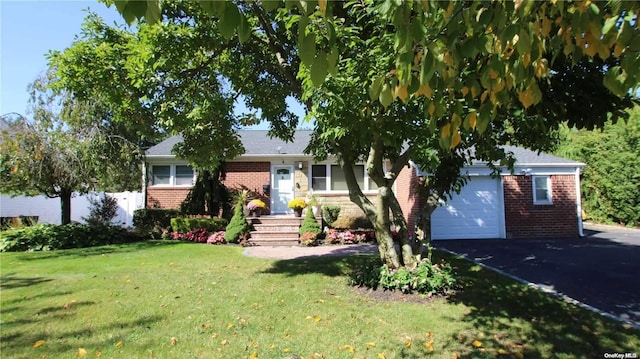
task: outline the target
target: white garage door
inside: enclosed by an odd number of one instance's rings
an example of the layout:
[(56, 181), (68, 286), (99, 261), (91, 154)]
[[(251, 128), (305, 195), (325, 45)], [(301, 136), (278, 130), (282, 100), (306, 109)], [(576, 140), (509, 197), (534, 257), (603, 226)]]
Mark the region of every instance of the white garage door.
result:
[(501, 203), (500, 180), (484, 176), (480, 177), (472, 177), (463, 188), (460, 194), (456, 195), (444, 205), (436, 209), (433, 213), (431, 219), (432, 239), (472, 239), (503, 238), (503, 207)]

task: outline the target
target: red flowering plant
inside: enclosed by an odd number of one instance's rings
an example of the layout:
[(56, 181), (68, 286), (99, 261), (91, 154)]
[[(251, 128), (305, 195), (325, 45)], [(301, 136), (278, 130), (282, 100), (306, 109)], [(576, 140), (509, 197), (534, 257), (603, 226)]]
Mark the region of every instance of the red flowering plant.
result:
[(208, 244), (225, 244), (226, 240), (224, 239), (225, 233), (224, 231), (219, 231), (214, 233), (209, 236), (206, 242)]
[(300, 236), (300, 243), (305, 246), (312, 246), (316, 245), (316, 241), (318, 236), (318, 234), (311, 232), (306, 232), (301, 235)]

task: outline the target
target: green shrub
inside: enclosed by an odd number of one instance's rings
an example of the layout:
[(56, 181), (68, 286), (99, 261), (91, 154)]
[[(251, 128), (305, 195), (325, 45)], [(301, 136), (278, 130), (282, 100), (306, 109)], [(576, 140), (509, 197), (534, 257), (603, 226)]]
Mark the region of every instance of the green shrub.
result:
[(322, 215), (324, 222), (328, 225), (326, 226), (332, 227), (334, 222), (335, 222), (338, 217), (341, 210), (341, 207), (336, 205), (326, 205), (322, 207)]
[(241, 237), (246, 237), (250, 231), (251, 227), (244, 216), (243, 209), (242, 205), (237, 205), (235, 208), (233, 217), (227, 226), (225, 231), (225, 235), (224, 239), (230, 243), (237, 243), (241, 241)]
[(370, 265), (356, 269), (351, 275), (350, 281), (354, 285), (367, 287), (375, 289), (381, 287), (386, 290), (397, 290), (406, 293), (418, 292), (424, 294), (441, 294), (453, 289), (456, 285), (455, 275), (451, 267), (448, 263), (433, 264), (428, 260), (422, 260), (417, 267), (412, 270), (402, 267), (398, 269), (391, 269), (385, 265), (378, 267)]
[(372, 229), (373, 226), (369, 219), (364, 216), (356, 216), (344, 214), (334, 221), (332, 227), (340, 229)]
[(168, 229), (171, 225), (171, 219), (179, 216), (179, 211), (174, 209), (157, 209), (139, 209), (134, 211), (133, 220), (133, 224), (138, 230), (145, 231), (162, 231), (162, 229)]
[(14, 228), (28, 226), (32, 226), (38, 223), (39, 216), (19, 216), (15, 217), (0, 217), (0, 230), (5, 230), (10, 228)]
[(92, 225), (98, 225), (102, 224), (106, 225), (111, 224), (112, 219), (116, 216), (118, 208), (118, 203), (117, 199), (104, 193), (104, 196), (96, 198), (89, 198), (90, 208), (90, 213), (88, 217), (84, 217), (82, 218), (87, 224)]
[(229, 221), (223, 218), (192, 218), (178, 217), (176, 218), (172, 218), (170, 223), (173, 231), (181, 233), (186, 233), (192, 230), (204, 228), (209, 232), (213, 232), (224, 231), (229, 222)]
[(321, 233), (322, 230), (317, 220), (310, 209), (308, 209), (300, 228), (299, 229), (299, 234), (301, 235), (307, 233), (312, 233), (317, 235)]
[(39, 224), (34, 226), (12, 229), (0, 233), (0, 252), (32, 251), (65, 249), (89, 247), (138, 241), (142, 238), (135, 234), (131, 233), (120, 227), (111, 225), (99, 225), (91, 226), (83, 224), (71, 223), (72, 224), (61, 225)]

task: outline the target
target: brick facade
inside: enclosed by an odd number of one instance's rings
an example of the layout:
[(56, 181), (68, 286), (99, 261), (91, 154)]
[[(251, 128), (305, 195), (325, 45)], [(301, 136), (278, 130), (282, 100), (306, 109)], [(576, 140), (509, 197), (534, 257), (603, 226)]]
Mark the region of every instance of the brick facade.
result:
[(531, 176), (503, 176), (504, 192), (505, 223), (507, 238), (521, 238), (578, 237), (578, 221), (576, 209), (576, 198), (575, 177), (571, 175), (550, 175), (552, 194), (552, 204), (546, 205), (533, 205), (533, 185)]
[(405, 167), (401, 171), (396, 180), (396, 196), (405, 216), (407, 223), (407, 227), (410, 233), (413, 233), (417, 218), (425, 202), (420, 197), (417, 190), (419, 187), (419, 177), (416, 176), (413, 168)]
[[(533, 205), (533, 188), (531, 176), (503, 176), (504, 194), (505, 226), (507, 238), (577, 237), (579, 233), (576, 209), (576, 192), (574, 175), (550, 175), (552, 194), (552, 205)], [(230, 190), (247, 189), (269, 204), (269, 193), (263, 193), (263, 185), (267, 184), (271, 185), (271, 162), (228, 162), (227, 167), (227, 175), (224, 183)], [(407, 221), (409, 232), (413, 231), (417, 217), (424, 203), (418, 195), (419, 180), (412, 168), (403, 168), (396, 181), (396, 195)], [(147, 208), (178, 208), (189, 192), (189, 188), (181, 187), (156, 187), (152, 186), (147, 188)], [(317, 194), (323, 205), (339, 205), (342, 209), (340, 214), (356, 216), (364, 215), (361, 209), (351, 202), (347, 194)], [(295, 162), (295, 197), (305, 197), (308, 190), (308, 167), (311, 162), (305, 161), (301, 170)]]
[(146, 208), (178, 209), (188, 194), (191, 188), (186, 187), (156, 187), (152, 186), (147, 188)]

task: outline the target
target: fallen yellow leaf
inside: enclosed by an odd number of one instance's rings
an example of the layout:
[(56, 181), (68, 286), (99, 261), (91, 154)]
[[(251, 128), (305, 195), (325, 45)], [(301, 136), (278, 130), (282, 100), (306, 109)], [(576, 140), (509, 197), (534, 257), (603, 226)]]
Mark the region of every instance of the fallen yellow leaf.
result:
[(498, 354), (502, 355), (506, 355), (509, 353), (504, 349), (501, 348), (497, 350)]
[(376, 343), (374, 342), (368, 342), (366, 343), (367, 347), (375, 347), (376, 345)]
[(473, 346), (477, 348), (483, 347), (482, 346), (482, 342), (478, 341), (479, 340), (474, 340), (472, 343)]
[(225, 339), (221, 341), (220, 344), (224, 346), (225, 345), (229, 344), (229, 341)]
[(33, 345), (33, 348), (37, 348), (45, 344), (47, 342), (44, 340), (40, 340), (36, 341)]
[(378, 353), (377, 355), (378, 359), (385, 359), (385, 355), (382, 353)]
[(119, 348), (123, 346), (123, 342), (121, 341), (119, 341), (113, 345), (117, 348)]
[(351, 353), (353, 353), (355, 352), (355, 348), (353, 346), (349, 345), (344, 345), (339, 348), (340, 351), (347, 350)]
[(286, 353), (290, 352), (290, 348), (285, 348), (284, 351)]
[(229, 329), (233, 328), (234, 324), (233, 323), (229, 323), (227, 326), (227, 329)]
[(213, 339), (216, 339), (218, 337), (218, 333), (213, 333), (212, 336)]
[(94, 356), (95, 354), (96, 359), (97, 358), (101, 357), (101, 352), (99, 351), (95, 351)]
[(452, 356), (452, 359), (459, 359), (459, 356), (458, 355), (454, 353)]
[(79, 348), (78, 351), (78, 356), (83, 357), (85, 357), (87, 353), (87, 351), (83, 348)]
[(269, 349), (274, 349), (275, 347), (275, 345), (274, 344), (270, 344), (269, 347)]
[(314, 319), (317, 323), (318, 322), (322, 320), (323, 319), (319, 316), (315, 316)]
[(179, 340), (175, 337), (172, 337), (170, 340), (170, 344), (172, 345), (176, 345), (178, 341)]
[(433, 339), (432, 339), (429, 341), (424, 343), (424, 348), (429, 351), (434, 351), (433, 343)]
[(404, 344), (404, 345), (406, 348), (410, 348), (412, 344), (411, 340), (407, 340)]
[(425, 337), (427, 338), (431, 338), (433, 334), (431, 332), (427, 332), (426, 334), (425, 332)]
[(257, 352), (253, 352), (250, 356), (249, 359), (256, 359), (258, 358), (258, 354)]

